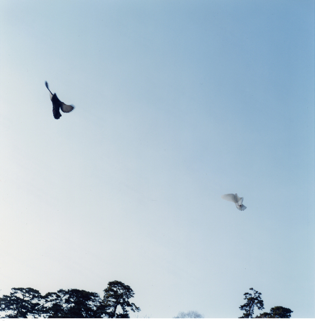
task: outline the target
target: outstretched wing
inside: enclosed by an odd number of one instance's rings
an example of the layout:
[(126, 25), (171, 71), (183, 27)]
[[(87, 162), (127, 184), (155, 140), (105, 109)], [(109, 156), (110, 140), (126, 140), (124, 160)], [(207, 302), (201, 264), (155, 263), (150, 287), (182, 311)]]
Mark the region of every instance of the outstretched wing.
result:
[(73, 105), (69, 105), (62, 103), (61, 108), (61, 109), (64, 113), (68, 113), (72, 111), (74, 108), (74, 106)]
[(221, 196), (223, 199), (234, 203), (237, 203), (236, 195), (234, 194), (225, 194)]

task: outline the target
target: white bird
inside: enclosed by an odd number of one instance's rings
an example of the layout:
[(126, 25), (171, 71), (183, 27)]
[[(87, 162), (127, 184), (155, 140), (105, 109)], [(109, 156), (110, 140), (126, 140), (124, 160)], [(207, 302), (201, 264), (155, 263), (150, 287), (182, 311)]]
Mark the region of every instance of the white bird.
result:
[(243, 202), (244, 198), (242, 197), (237, 197), (239, 196), (235, 193), (236, 194), (225, 194), (221, 196), (223, 199), (231, 202), (235, 203), (236, 207), (241, 211), (244, 211), (247, 207), (243, 205)]

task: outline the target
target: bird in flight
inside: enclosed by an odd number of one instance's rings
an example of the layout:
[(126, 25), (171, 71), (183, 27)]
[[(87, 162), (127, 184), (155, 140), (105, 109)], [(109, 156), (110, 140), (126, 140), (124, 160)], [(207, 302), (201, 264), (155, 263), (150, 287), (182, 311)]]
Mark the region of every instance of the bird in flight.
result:
[(235, 203), (237, 209), (241, 210), (239, 211), (244, 211), (247, 207), (243, 205), (243, 202), (244, 198), (242, 197), (237, 197), (239, 196), (235, 193), (236, 194), (225, 194), (221, 196), (223, 199), (231, 202)]
[(54, 94), (50, 91), (47, 80), (45, 83), (45, 85), (46, 87), (50, 93), (50, 98), (52, 102), (53, 108), (53, 115), (55, 119), (59, 119), (62, 116), (60, 112), (60, 108), (62, 111), (62, 112), (67, 113), (71, 112), (74, 108), (74, 106), (70, 105), (68, 105), (59, 100), (55, 92)]

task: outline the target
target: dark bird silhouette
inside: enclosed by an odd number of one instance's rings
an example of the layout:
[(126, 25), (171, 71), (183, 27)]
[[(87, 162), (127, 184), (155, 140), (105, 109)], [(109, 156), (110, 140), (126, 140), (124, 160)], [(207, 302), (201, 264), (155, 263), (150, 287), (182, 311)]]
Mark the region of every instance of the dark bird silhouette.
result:
[(60, 112), (60, 108), (62, 111), (62, 112), (67, 113), (71, 112), (74, 108), (74, 106), (65, 104), (64, 102), (60, 101), (55, 92), (54, 94), (50, 91), (47, 80), (45, 83), (46, 88), (49, 90), (50, 94), (50, 98), (52, 102), (53, 108), (53, 115), (55, 119), (58, 119), (62, 116)]

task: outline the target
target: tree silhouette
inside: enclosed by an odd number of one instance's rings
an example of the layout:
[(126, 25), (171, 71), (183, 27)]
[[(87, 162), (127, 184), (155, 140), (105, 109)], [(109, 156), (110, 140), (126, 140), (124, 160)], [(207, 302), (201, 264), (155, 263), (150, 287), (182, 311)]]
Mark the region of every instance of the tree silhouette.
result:
[[(50, 292), (42, 296), (39, 291), (32, 288), (12, 288), (10, 294), (0, 297), (0, 312), (4, 312), (4, 318), (97, 318), (129, 318), (129, 310), (137, 312), (141, 309), (128, 300), (134, 296), (133, 290), (127, 285), (119, 281), (108, 282), (108, 286), (104, 291), (104, 296), (103, 300), (97, 293), (83, 290), (73, 289), (65, 290), (61, 289), (56, 292)], [(116, 311), (119, 308), (121, 312)]]
[(256, 307), (260, 310), (263, 310), (264, 308), (264, 303), (262, 299), (261, 298), (261, 293), (257, 291), (252, 288), (249, 289), (253, 292), (253, 294), (249, 293), (248, 292), (244, 293), (244, 300), (246, 300), (246, 303), (240, 306), (240, 310), (244, 311), (242, 316), (239, 318), (253, 318), (254, 310), (255, 306)]
[(6, 318), (21, 318), (34, 317), (41, 314), (41, 304), (42, 298), (40, 292), (32, 288), (12, 288), (10, 294), (11, 295), (4, 295), (0, 300), (0, 311), (6, 312)]
[(102, 300), (98, 294), (93, 292), (89, 292), (84, 290), (71, 289), (69, 290), (60, 290), (55, 293), (53, 292), (48, 293), (44, 296), (45, 304), (45, 312), (49, 318), (95, 318), (100, 317), (98, 310), (98, 306), (101, 305)]
[[(129, 300), (130, 298), (134, 297), (134, 293), (130, 286), (126, 285), (119, 281), (113, 281), (108, 283), (108, 287), (104, 291), (104, 306), (106, 313), (109, 318), (129, 318), (129, 315), (128, 311), (129, 309), (134, 312), (139, 312), (140, 308), (135, 305), (134, 303), (130, 303)], [(119, 306), (123, 313), (117, 313), (117, 309)]]
[(271, 308), (270, 312), (265, 312), (256, 317), (257, 318), (289, 318), (291, 317), (291, 313), (293, 313), (293, 311), (287, 308), (281, 306), (277, 306), (272, 308)]
[[(246, 304), (239, 306), (240, 310), (244, 311), (243, 315), (239, 318), (253, 318), (254, 310), (255, 306), (256, 307), (260, 310), (264, 310), (264, 303), (262, 299), (261, 298), (261, 293), (257, 291), (252, 288), (249, 289), (253, 292), (253, 294), (249, 293), (248, 292), (244, 293), (244, 300), (246, 300)], [(264, 312), (254, 318), (290, 318), (293, 311), (287, 308), (280, 306), (276, 306), (272, 308), (271, 307), (270, 312)]]

